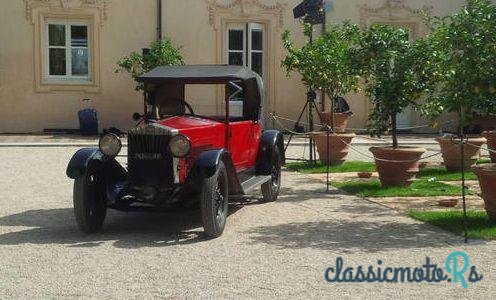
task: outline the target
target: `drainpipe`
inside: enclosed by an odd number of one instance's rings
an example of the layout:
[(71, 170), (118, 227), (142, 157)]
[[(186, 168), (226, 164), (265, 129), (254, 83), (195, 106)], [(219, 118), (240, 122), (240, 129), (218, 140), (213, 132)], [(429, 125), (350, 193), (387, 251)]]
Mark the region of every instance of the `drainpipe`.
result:
[[(323, 36), (326, 32), (326, 20), (327, 16), (325, 8), (323, 12), (324, 16), (322, 24), (322, 34)], [(324, 113), (326, 106), (325, 104), (326, 96), (326, 95), (324, 91), (322, 91), (321, 98), (321, 108)], [(333, 113), (331, 110), (331, 114)], [(333, 101), (333, 99), (330, 100)]]
[(157, 0), (157, 39), (158, 41), (162, 39), (162, 0)]

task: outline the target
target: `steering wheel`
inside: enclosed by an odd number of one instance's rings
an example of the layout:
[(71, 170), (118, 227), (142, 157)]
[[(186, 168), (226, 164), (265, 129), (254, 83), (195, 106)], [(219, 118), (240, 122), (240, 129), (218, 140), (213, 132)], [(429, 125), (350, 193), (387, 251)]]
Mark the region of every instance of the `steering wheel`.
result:
[(190, 104), (184, 100), (183, 101), (183, 102), (185, 106), (189, 111), (191, 115), (195, 115), (195, 114)]

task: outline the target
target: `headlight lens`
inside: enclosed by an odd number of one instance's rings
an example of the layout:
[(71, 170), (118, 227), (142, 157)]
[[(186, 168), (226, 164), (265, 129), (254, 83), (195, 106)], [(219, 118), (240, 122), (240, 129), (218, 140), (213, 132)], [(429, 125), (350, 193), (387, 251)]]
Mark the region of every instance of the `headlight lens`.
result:
[(191, 148), (191, 144), (188, 138), (182, 135), (176, 135), (170, 140), (169, 147), (171, 153), (176, 157), (184, 157), (189, 154)]
[(122, 147), (122, 144), (119, 137), (117, 135), (109, 133), (104, 135), (100, 138), (99, 144), (99, 148), (102, 153), (108, 156), (112, 157), (117, 155), (120, 151)]

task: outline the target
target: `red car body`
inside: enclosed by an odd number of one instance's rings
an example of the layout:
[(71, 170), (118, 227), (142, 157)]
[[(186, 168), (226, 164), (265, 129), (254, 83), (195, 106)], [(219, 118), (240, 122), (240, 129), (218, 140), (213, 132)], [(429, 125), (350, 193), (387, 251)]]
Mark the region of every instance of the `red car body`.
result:
[(180, 183), (184, 183), (187, 177), (200, 153), (206, 150), (223, 148), (229, 151), (235, 168), (236, 172), (242, 172), (254, 167), (256, 163), (262, 130), (261, 124), (251, 121), (239, 121), (231, 122), (227, 125), (228, 129), (228, 135), (226, 139), (226, 124), (203, 118), (190, 116), (176, 116), (158, 121), (157, 123), (172, 128), (177, 129), (179, 133), (189, 138), (191, 142), (191, 154), (186, 158), (180, 159)]
[[(144, 88), (145, 103), (143, 116), (137, 113), (133, 116), (140, 123), (127, 132), (128, 144), (127, 165), (122, 165), (115, 159), (120, 150), (120, 140), (113, 134), (102, 135), (98, 148), (85, 148), (78, 151), (69, 162), (66, 175), (75, 180), (74, 191), (75, 216), (79, 227), (86, 232), (94, 232), (101, 228), (107, 207), (125, 211), (132, 210), (167, 209), (174, 207), (193, 207), (199, 204), (206, 234), (212, 237), (218, 236), (222, 233), (227, 215), (228, 202), (243, 196), (256, 187), (261, 187), (263, 201), (276, 201), (280, 187), (281, 166), (284, 162), (283, 134), (275, 130), (264, 130), (261, 119), (264, 93), (261, 78), (249, 69), (233, 66), (180, 66), (176, 67), (159, 67), (140, 77)], [(185, 98), (185, 86), (195, 84), (215, 84), (225, 87), (224, 110), (220, 116), (198, 115)], [(231, 100), (242, 105), (242, 114), (234, 116), (230, 112)]]

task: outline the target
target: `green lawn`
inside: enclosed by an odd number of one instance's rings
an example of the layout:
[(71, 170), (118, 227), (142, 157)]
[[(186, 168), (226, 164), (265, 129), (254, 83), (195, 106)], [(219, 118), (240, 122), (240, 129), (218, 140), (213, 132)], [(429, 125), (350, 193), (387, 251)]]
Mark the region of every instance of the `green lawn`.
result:
[[(463, 234), (463, 213), (460, 211), (409, 211), (409, 216), (415, 219), (423, 221), (460, 235)], [(483, 239), (496, 239), (496, 224), (489, 224), (487, 221), (487, 215), (485, 211), (467, 211), (468, 221), (468, 235), (470, 238)]]
[(373, 180), (369, 181), (361, 181), (339, 182), (331, 182), (332, 185), (351, 194), (361, 197), (420, 197), (443, 196), (448, 196), (461, 195), (461, 187), (450, 185), (436, 181), (430, 182), (426, 180), (417, 180), (409, 187), (390, 187), (386, 188), (381, 186), (379, 180)]
[[(460, 181), (462, 178), (462, 172), (448, 172), (445, 168), (439, 167), (434, 168), (430, 168), (422, 169), (418, 174), (417, 178), (422, 179), (427, 179), (434, 178), (439, 181)], [(477, 180), (477, 176), (471, 171), (465, 172), (466, 180)]]
[(483, 164), (490, 163), (492, 162), (490, 158), (482, 158), (478, 160), (477, 164)]
[[(334, 173), (359, 172), (376, 172), (375, 164), (371, 162), (350, 161), (343, 164), (339, 166), (331, 166), (330, 171)], [(303, 162), (297, 162), (287, 163), (285, 166), (290, 170), (297, 171), (303, 173), (309, 174), (326, 173), (327, 169), (327, 166), (323, 164), (320, 161), (314, 164)]]
[[(429, 167), (431, 168), (422, 169), (418, 175), (418, 179), (427, 179), (434, 178), (438, 181), (461, 181), (461, 172), (449, 172), (443, 167)], [(333, 173), (358, 172), (376, 172), (375, 163), (369, 162), (349, 161), (351, 162), (346, 162), (342, 165), (338, 166), (332, 166), (329, 170)], [(303, 173), (310, 174), (326, 173), (327, 167), (323, 164), (319, 162), (315, 164), (304, 162), (293, 162), (286, 164), (286, 167), (291, 170)], [(477, 180), (477, 176), (471, 171), (466, 171), (466, 180)], [(479, 163), (481, 163), (482, 159)]]

